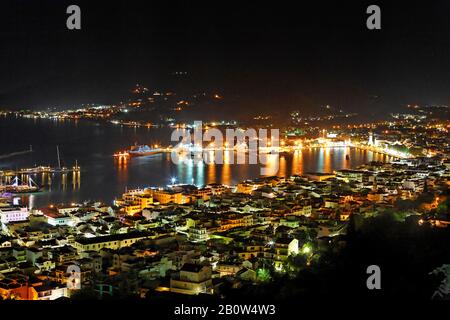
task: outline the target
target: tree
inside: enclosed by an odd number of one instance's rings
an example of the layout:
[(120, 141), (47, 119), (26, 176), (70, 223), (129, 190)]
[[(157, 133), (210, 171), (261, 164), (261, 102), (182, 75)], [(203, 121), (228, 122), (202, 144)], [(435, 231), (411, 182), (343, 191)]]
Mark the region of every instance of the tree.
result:
[(307, 264), (308, 256), (304, 254), (298, 254), (294, 255), (289, 255), (285, 263), (285, 264), (287, 268), (290, 272), (298, 273), (302, 269), (306, 268)]
[(258, 281), (262, 282), (266, 282), (270, 281), (272, 277), (271, 276), (270, 270), (267, 268), (258, 268), (256, 273), (256, 277)]
[(450, 201), (448, 197), (446, 200), (438, 204), (436, 211), (438, 214), (449, 214), (449, 203)]

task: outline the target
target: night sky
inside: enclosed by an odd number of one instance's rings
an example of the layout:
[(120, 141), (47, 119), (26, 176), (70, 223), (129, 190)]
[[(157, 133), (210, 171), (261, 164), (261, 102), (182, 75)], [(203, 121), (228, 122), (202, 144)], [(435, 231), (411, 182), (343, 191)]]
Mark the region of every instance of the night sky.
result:
[[(450, 1), (319, 1), (307, 5), (297, 1), (159, 1), (79, 1), (47, 0), (43, 1), (3, 0), (0, 12), (0, 107), (41, 108), (56, 106), (70, 106), (88, 102), (113, 103), (124, 97), (128, 89), (138, 83), (154, 88), (219, 91), (234, 97), (240, 110), (311, 110), (325, 104), (366, 113), (393, 111), (407, 104), (450, 104)], [(82, 31), (66, 30), (66, 7), (71, 4), (80, 5), (82, 12)], [(382, 11), (382, 30), (371, 31), (366, 28), (366, 9), (369, 4), (378, 4)], [(181, 83), (170, 74), (177, 71), (186, 71), (190, 75)]]

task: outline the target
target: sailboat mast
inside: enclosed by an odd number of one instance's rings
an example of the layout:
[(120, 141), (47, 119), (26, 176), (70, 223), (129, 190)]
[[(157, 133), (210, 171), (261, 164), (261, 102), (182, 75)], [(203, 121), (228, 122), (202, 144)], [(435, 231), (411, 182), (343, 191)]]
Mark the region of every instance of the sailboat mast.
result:
[(57, 152), (58, 166), (59, 169), (61, 169), (61, 163), (60, 159), (59, 146), (56, 146)]

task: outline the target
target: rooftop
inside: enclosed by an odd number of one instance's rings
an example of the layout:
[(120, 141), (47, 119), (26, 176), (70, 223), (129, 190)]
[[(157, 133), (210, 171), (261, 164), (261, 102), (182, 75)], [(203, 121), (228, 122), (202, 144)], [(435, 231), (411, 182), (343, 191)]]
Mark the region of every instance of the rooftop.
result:
[(74, 241), (83, 245), (93, 244), (106, 242), (115, 241), (119, 241), (123, 240), (141, 238), (147, 237), (151, 234), (144, 232), (130, 232), (132, 233), (128, 233), (111, 235), (97, 237), (87, 238), (80, 238)]

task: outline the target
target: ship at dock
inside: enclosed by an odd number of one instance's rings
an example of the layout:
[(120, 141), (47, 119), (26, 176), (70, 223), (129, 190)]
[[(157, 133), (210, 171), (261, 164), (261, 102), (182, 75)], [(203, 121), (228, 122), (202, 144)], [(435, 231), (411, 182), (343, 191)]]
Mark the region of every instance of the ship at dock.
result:
[(159, 147), (158, 145), (155, 145), (151, 147), (147, 145), (140, 145), (134, 144), (136, 145), (130, 146), (128, 150), (116, 152), (113, 157), (121, 158), (136, 157), (153, 155), (158, 154), (164, 152), (164, 149)]
[(150, 147), (147, 145), (136, 145), (131, 147), (130, 148), (130, 149), (126, 151), (127, 154), (132, 157), (147, 156), (162, 153), (164, 149), (159, 148), (158, 146)]
[(18, 177), (15, 177), (12, 182), (11, 184), (5, 185), (0, 185), (0, 193), (22, 194), (27, 193), (32, 193), (39, 192), (41, 188), (29, 177), (28, 178), (28, 183), (20, 183)]

